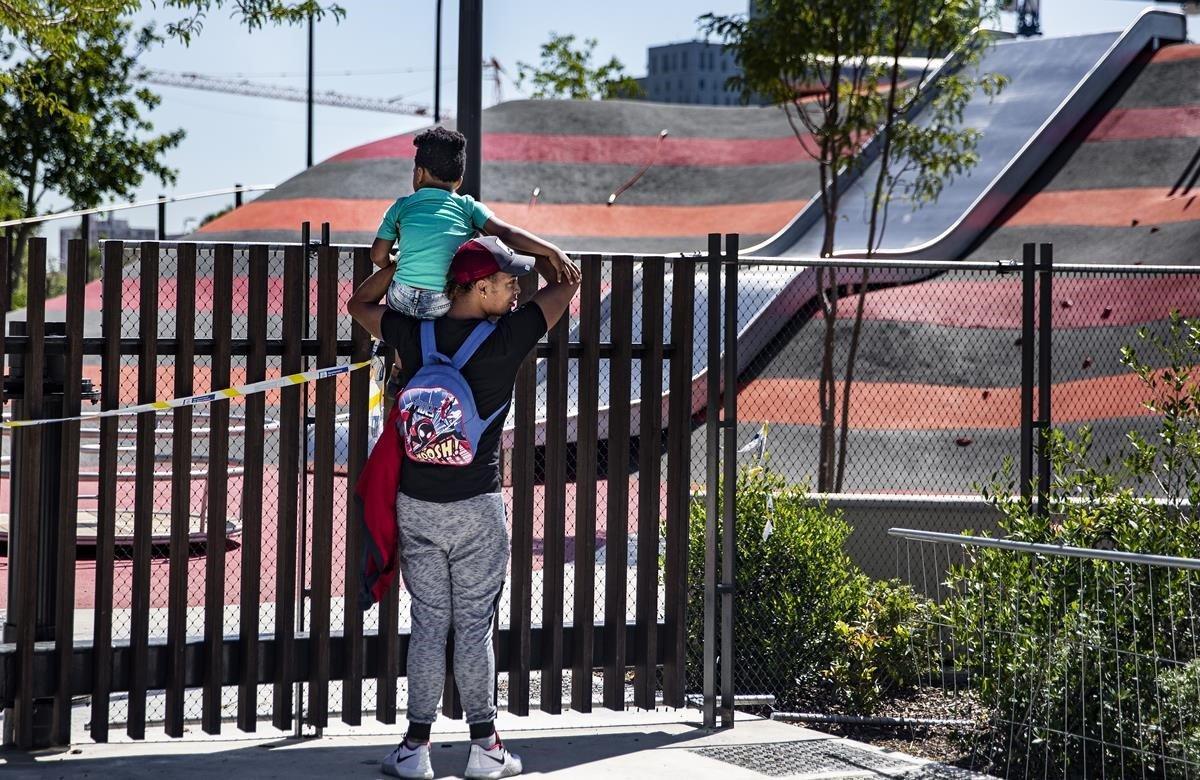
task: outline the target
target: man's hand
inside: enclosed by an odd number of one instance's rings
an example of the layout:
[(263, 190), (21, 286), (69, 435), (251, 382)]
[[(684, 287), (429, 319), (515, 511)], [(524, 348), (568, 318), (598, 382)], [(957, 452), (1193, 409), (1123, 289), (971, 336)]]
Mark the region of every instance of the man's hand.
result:
[(557, 250), (548, 257), (551, 269), (555, 272), (555, 282), (564, 282), (575, 285), (579, 283), (581, 279), (581, 273), (578, 267), (562, 250)]

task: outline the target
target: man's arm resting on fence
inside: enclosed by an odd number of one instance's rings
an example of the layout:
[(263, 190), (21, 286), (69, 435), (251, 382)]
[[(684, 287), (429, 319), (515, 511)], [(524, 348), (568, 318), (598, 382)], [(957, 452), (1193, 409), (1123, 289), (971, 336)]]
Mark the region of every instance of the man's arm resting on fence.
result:
[(388, 263), (380, 268), (360, 286), (348, 300), (346, 306), (348, 313), (376, 339), (381, 339), (381, 323), (383, 314), (387, 311), (387, 306), (380, 303), (387, 291), (395, 270), (395, 263)]
[(563, 314), (574, 297), (580, 284), (578, 271), (570, 275), (562, 273), (562, 269), (552, 264), (547, 258), (539, 257), (536, 261), (536, 268), (547, 282), (546, 286), (539, 289), (532, 299), (541, 309), (546, 322), (547, 329), (552, 328)]

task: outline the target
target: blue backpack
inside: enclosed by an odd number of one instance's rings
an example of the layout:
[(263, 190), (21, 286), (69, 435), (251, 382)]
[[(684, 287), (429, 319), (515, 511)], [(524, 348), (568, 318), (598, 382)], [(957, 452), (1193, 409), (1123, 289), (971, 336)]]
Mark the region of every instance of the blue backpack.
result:
[(507, 403), (487, 418), (480, 418), (473, 393), (460, 371), (496, 328), (491, 321), (480, 322), (453, 356), (449, 358), (437, 351), (433, 320), (426, 320), (421, 323), (422, 366), (407, 384), (397, 400), (400, 409), (399, 430), (408, 459), (420, 463), (453, 466), (466, 466), (473, 462), (483, 432), (509, 407)]

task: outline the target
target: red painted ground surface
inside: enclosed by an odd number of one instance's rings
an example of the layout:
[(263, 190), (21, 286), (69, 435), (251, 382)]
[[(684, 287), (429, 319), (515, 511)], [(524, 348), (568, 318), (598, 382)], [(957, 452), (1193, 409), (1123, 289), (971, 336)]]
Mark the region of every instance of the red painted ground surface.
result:
[[(920, 283), (918, 295), (911, 286), (872, 291), (865, 299), (864, 319), (905, 322), (966, 328), (1019, 329), (1021, 325), (1021, 286), (1018, 279), (1006, 281), (963, 280), (934, 280)], [(1084, 278), (1056, 277), (1054, 284), (1054, 328), (1064, 329), (1124, 326), (1162, 320), (1175, 308), (1187, 316), (1200, 316), (1200, 284), (1175, 284), (1170, 276), (1147, 276), (1138, 278)], [(839, 317), (853, 317), (858, 300), (857, 295), (839, 298)]]
[[(652, 159), (659, 166), (705, 166), (760, 165), (810, 161), (809, 154), (793, 135), (757, 139), (668, 137), (660, 146), (658, 136), (576, 135), (505, 133), (486, 133), (482, 137), (483, 159), (489, 162), (537, 162), (641, 165)], [(408, 134), (384, 139), (348, 150), (331, 158), (328, 163), (367, 159), (396, 158), (410, 159), (414, 157), (413, 135)]]
[[(271, 504), (278, 478), (276, 469), (269, 467), (264, 471), (265, 487), (262, 561), (257, 562), (261, 579), (260, 601), (264, 603), (274, 603), (277, 560), (275, 553), (276, 515)], [(332, 592), (336, 597), (344, 594), (346, 479), (336, 476), (332, 545), (334, 566)], [(128, 551), (119, 551), (114, 569), (114, 608), (129, 608), (133, 571)], [(224, 554), (226, 604), (240, 604), (242, 550), (235, 543)], [(198, 547), (188, 563), (188, 605), (203, 606), (206, 562), (203, 547)], [(76, 574), (76, 608), (92, 608), (95, 603), (95, 561), (80, 561)], [(151, 607), (166, 607), (169, 561), (163, 556), (151, 562)], [(544, 563), (543, 487), (535, 488), (534, 533), (534, 570), (542, 569)], [(566, 497), (565, 557), (568, 563), (574, 561), (575, 485), (568, 484)], [(597, 547), (603, 547), (607, 525), (607, 483), (598, 486), (597, 507)], [(638, 505), (636, 478), (631, 480), (627, 513), (632, 531), (636, 531)], [(241, 499), (242, 479), (230, 479), (229, 503), (232, 516), (237, 517)], [(0, 558), (0, 604), (7, 603), (7, 558)], [(170, 508), (170, 487), (164, 483), (156, 493), (155, 508)], [(117, 500), (120, 508), (132, 508), (132, 483), (127, 488), (123, 485)], [(200, 512), (202, 483), (193, 483), (192, 512)], [(8, 481), (0, 482), (0, 506), (8, 507)], [(659, 516), (665, 516), (666, 496), (664, 491), (660, 496)], [(94, 492), (95, 485), (83, 481), (79, 490), (84, 493)], [(505, 489), (505, 497), (511, 518), (511, 490)], [(81, 502), (83, 508), (94, 508), (94, 502)], [(309, 476), (309, 496), (313, 495), (313, 481)], [(313, 538), (309, 517), (309, 540)]]
[[(1135, 219), (1141, 224), (1152, 225), (1200, 220), (1200, 198), (1194, 195), (1168, 196), (1168, 189), (1164, 187), (1087, 189), (1060, 191), (1043, 191), (1030, 196), (1020, 196), (1016, 201), (1012, 215), (1002, 223), (1006, 226), (1050, 225), (1076, 225), (1100, 227), (1129, 227)], [(1200, 108), (1196, 108), (1194, 122), (1200, 129)]]
[[(489, 206), (503, 219), (510, 220), (535, 233), (587, 237), (692, 237), (703, 234), (719, 224), (724, 231), (751, 234), (772, 233), (794, 216), (806, 204), (802, 199), (769, 202), (704, 206), (565, 204), (540, 203), (531, 209), (527, 203), (489, 202)], [(364, 232), (377, 230), (380, 216), (394, 201), (376, 199), (296, 198), (283, 200), (255, 201), (208, 224), (200, 230), (200, 234), (248, 230), (291, 230), (301, 221), (331, 222), (341, 231)], [(799, 147), (792, 138), (790, 144)]]
[[(1020, 388), (990, 388), (986, 400), (982, 388), (907, 383), (857, 382), (851, 387), (850, 426), (853, 430), (947, 430), (1015, 428), (1019, 426)], [(1153, 414), (1143, 406), (1144, 388), (1137, 376), (1127, 374), (1058, 383), (1052, 389), (1055, 424), (1149, 415)], [(818, 379), (755, 379), (738, 391), (738, 422), (766, 422), (819, 426)], [(887, 404), (871, 403), (886, 398)]]

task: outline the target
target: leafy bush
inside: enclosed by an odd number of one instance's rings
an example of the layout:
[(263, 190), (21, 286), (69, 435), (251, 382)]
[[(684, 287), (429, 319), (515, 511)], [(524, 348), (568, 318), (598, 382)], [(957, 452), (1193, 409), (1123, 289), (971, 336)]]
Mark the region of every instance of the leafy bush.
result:
[(923, 676), (935, 671), (932, 637), (927, 633), (934, 622), (933, 603), (917, 596), (910, 586), (897, 580), (868, 580), (863, 602), (854, 621), (839, 621), (834, 628), (841, 646), (825, 675), (837, 700), (854, 713), (870, 713), (888, 693), (913, 686)]
[[(948, 584), (956, 595), (944, 606), (963, 663), (972, 671), (982, 701), (999, 727), (992, 730), (988, 752), (1007, 772), (1057, 776), (1098, 775), (1151, 772), (1156, 776), (1184, 776), (1183, 765), (1154, 757), (1200, 758), (1200, 689), (1182, 670), (1195, 668), (1194, 620), (1192, 576), (1184, 570), (976, 548), (964, 564), (951, 567)], [(1010, 463), (984, 493), (1001, 512), (1000, 529), (1011, 540), (1194, 558), (1200, 556), (1200, 471), (1200, 389), (1192, 370), (1200, 360), (1200, 323), (1191, 323), (1174, 313), (1163, 337), (1139, 330), (1140, 341), (1155, 353), (1154, 362), (1168, 367), (1154, 370), (1133, 346), (1122, 350), (1122, 361), (1138, 376), (1147, 395), (1146, 406), (1159, 415), (1157, 434), (1149, 439), (1131, 433), (1125, 458), (1097, 462), (1091, 455), (1092, 435), (1086, 428), (1072, 438), (1057, 430), (1051, 434), (1049, 451), (1055, 476), (1045, 517), (1028, 502), (1015, 497)]]
[[(735, 495), (736, 580), (734, 627), (735, 671), (734, 689), (737, 694), (774, 694), (777, 708), (792, 708), (806, 703), (843, 704), (865, 712), (888, 690), (913, 683), (917, 670), (924, 602), (899, 581), (874, 582), (857, 567), (843, 549), (851, 529), (838, 512), (811, 499), (803, 487), (786, 484), (782, 478), (758, 467), (739, 470)], [(687, 630), (691, 648), (702, 648), (705, 517), (704, 502), (692, 502), (690, 522)], [(701, 688), (703, 672), (699, 658), (692, 658), (688, 668), (690, 690)]]

